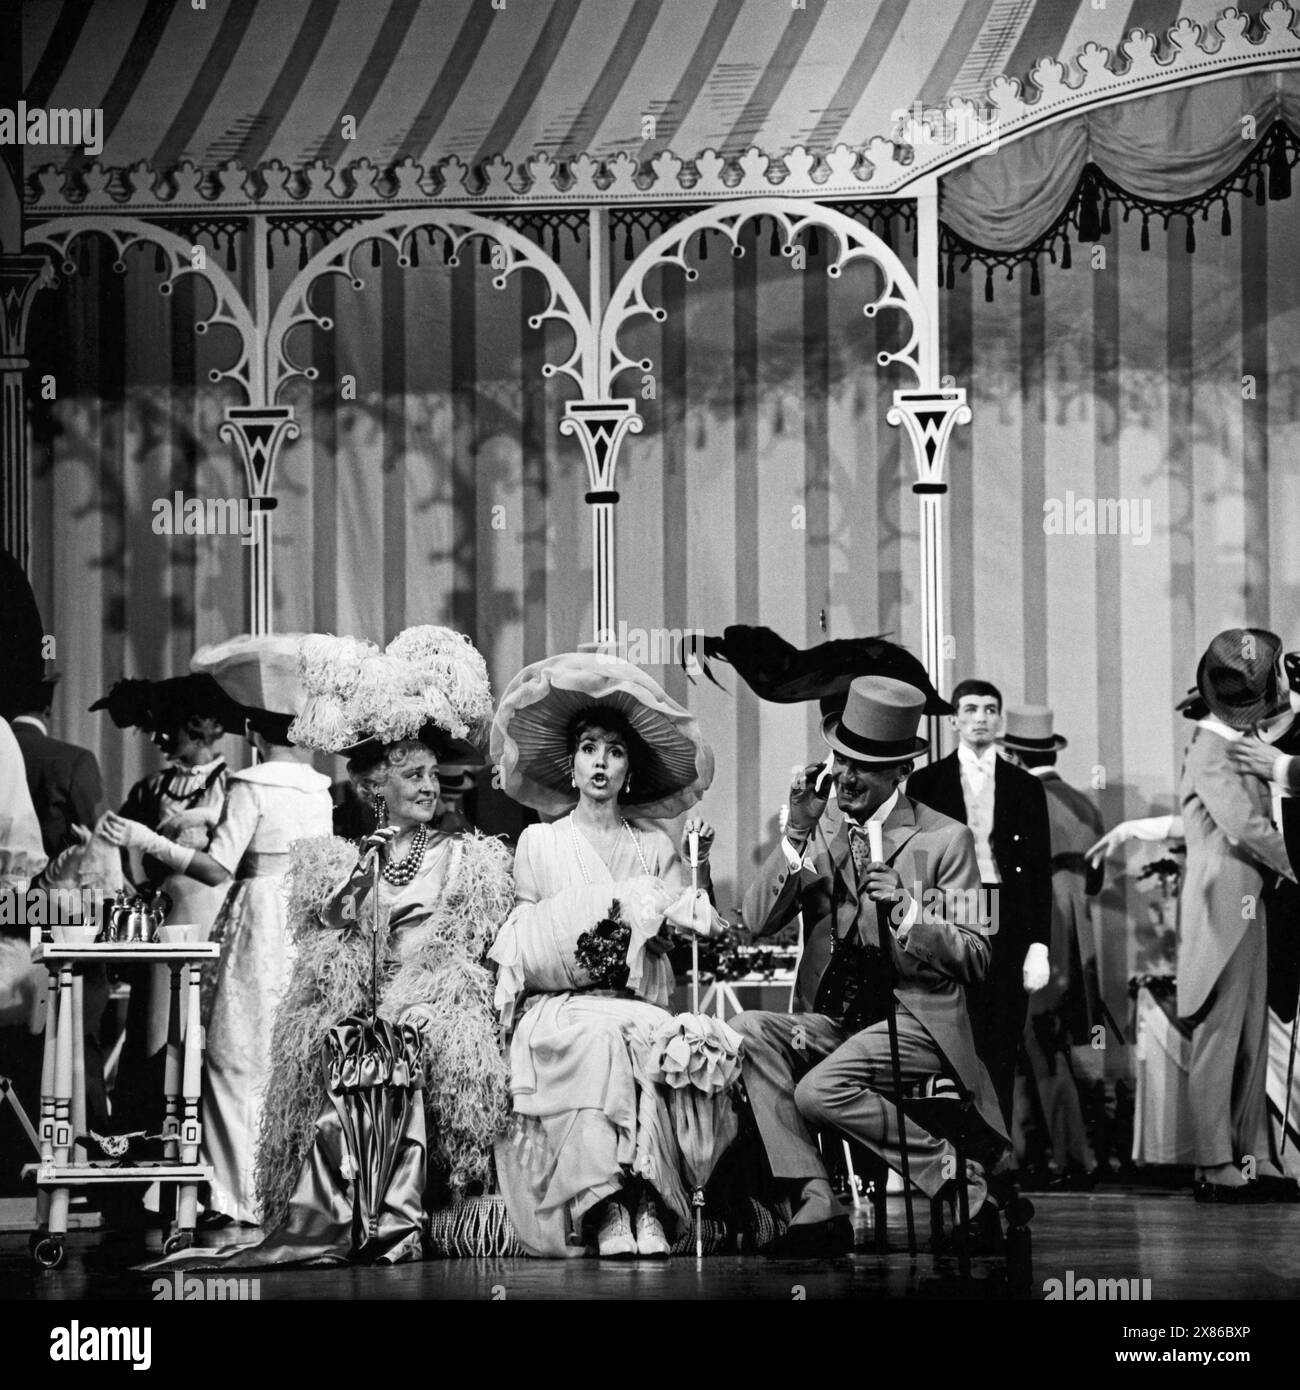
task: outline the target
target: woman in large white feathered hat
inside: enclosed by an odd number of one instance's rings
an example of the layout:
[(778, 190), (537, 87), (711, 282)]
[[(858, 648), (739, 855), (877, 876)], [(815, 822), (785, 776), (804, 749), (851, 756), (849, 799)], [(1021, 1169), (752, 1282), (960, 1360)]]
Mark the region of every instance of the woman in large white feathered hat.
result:
[(513, 1033), (510, 1053), (513, 1127), (496, 1148), (498, 1174), (517, 1235), (532, 1253), (549, 1256), (580, 1255), (593, 1243), (601, 1256), (665, 1256), (670, 1250), (665, 1231), (689, 1222), (690, 1210), (667, 1106), (647, 1075), (651, 1038), (666, 1022), (672, 979), (667, 921), (710, 931), (722, 927), (707, 903), (691, 893), (691, 872), (682, 864), (693, 837), (698, 839), (702, 892), (709, 889), (708, 855), (715, 833), (702, 818), (687, 821), (678, 847), (655, 819), (676, 816), (694, 805), (712, 780), (713, 758), (692, 716), (637, 667), (608, 653), (578, 652), (535, 663), (515, 677), (502, 698), (492, 729), (491, 754), (505, 791), (524, 804), (564, 818), (524, 829), (514, 861), (516, 906), (490, 952), (498, 967), (497, 1003)]
[[(426, 625), (406, 629), (384, 649), (349, 637), (312, 636), (301, 643), (301, 671), (308, 699), (291, 732), (296, 743), (346, 757), (349, 775), (375, 818), (375, 831), (358, 845), (331, 836), (295, 846), (291, 914), (299, 958), (277, 1021), (258, 1161), (258, 1188), (267, 1228), (277, 1227), (249, 1264), (329, 1256), (390, 1262), (420, 1257), (421, 1212), (490, 1179), (491, 1149), (507, 1115), (506, 1069), (492, 1006), (492, 978), (484, 954), (512, 904), (508, 850), (492, 836), (437, 830), (440, 764), (474, 762), (492, 707), (485, 661), (466, 637), (447, 628)], [(383, 1228), (355, 1249), (351, 1199), (337, 1164), (341, 1141), (322, 1056), (328, 1036), (345, 1016), (370, 1013), (374, 879), (370, 851), (379, 853), (378, 1014), (392, 1023), (418, 1027), (424, 1113), (405, 1136), (384, 1204)]]

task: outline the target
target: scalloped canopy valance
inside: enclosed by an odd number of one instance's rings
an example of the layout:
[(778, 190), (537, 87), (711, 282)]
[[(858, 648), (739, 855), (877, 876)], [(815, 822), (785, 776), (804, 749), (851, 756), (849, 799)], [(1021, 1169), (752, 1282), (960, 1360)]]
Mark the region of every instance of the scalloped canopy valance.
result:
[(499, 205), (714, 199), (774, 192), (848, 198), (896, 193), (953, 164), (955, 154), (1134, 90), (1154, 90), (1236, 68), (1300, 62), (1300, 21), (1280, 2), (1225, 11), (1216, 0), (1092, 3), (1088, 0), (514, 0), (95, 0), (24, 0), (22, 15), (23, 101), (30, 110), (102, 110), (102, 149), (33, 147), (24, 150), (26, 196), (33, 211), (111, 206), (136, 212), (338, 204), (361, 208), (431, 200)]

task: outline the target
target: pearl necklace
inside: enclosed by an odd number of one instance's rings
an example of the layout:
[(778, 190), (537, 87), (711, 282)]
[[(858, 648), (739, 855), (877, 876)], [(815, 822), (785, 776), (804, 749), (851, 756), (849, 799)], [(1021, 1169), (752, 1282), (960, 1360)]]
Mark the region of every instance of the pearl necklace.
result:
[[(578, 829), (571, 814), (569, 820), (570, 835), (574, 851), (585, 882), (589, 887), (592, 882), (581, 847)], [(626, 820), (622, 818), (621, 823), (622, 828), (631, 839), (643, 872), (648, 876), (651, 872), (643, 855), (639, 839)]]
[(383, 878), (392, 886), (401, 887), (410, 883), (418, 872), (426, 850), (428, 839), (427, 831), (423, 824), (418, 824), (407, 855), (400, 861), (385, 864), (382, 871)]

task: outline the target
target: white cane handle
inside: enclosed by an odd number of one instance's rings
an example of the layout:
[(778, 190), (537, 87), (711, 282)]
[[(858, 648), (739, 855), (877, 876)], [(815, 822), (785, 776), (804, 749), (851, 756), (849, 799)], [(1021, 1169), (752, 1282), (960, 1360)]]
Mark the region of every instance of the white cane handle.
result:
[(872, 820), (867, 822), (866, 827), (871, 858), (875, 862), (884, 862), (884, 857), (881, 822)]

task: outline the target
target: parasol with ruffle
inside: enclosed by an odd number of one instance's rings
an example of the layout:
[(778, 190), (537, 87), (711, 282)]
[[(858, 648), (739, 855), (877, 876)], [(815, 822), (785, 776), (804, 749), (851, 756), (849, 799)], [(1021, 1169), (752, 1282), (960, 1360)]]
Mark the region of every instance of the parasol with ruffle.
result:
[(683, 1014), (665, 1021), (652, 1035), (646, 1065), (647, 1076), (666, 1090), (687, 1184), (692, 1190), (696, 1221), (696, 1257), (703, 1254), (702, 1210), (704, 1189), (718, 1161), (738, 1133), (738, 1117), (731, 1092), (740, 1075), (743, 1038), (720, 1019), (700, 1014)]

